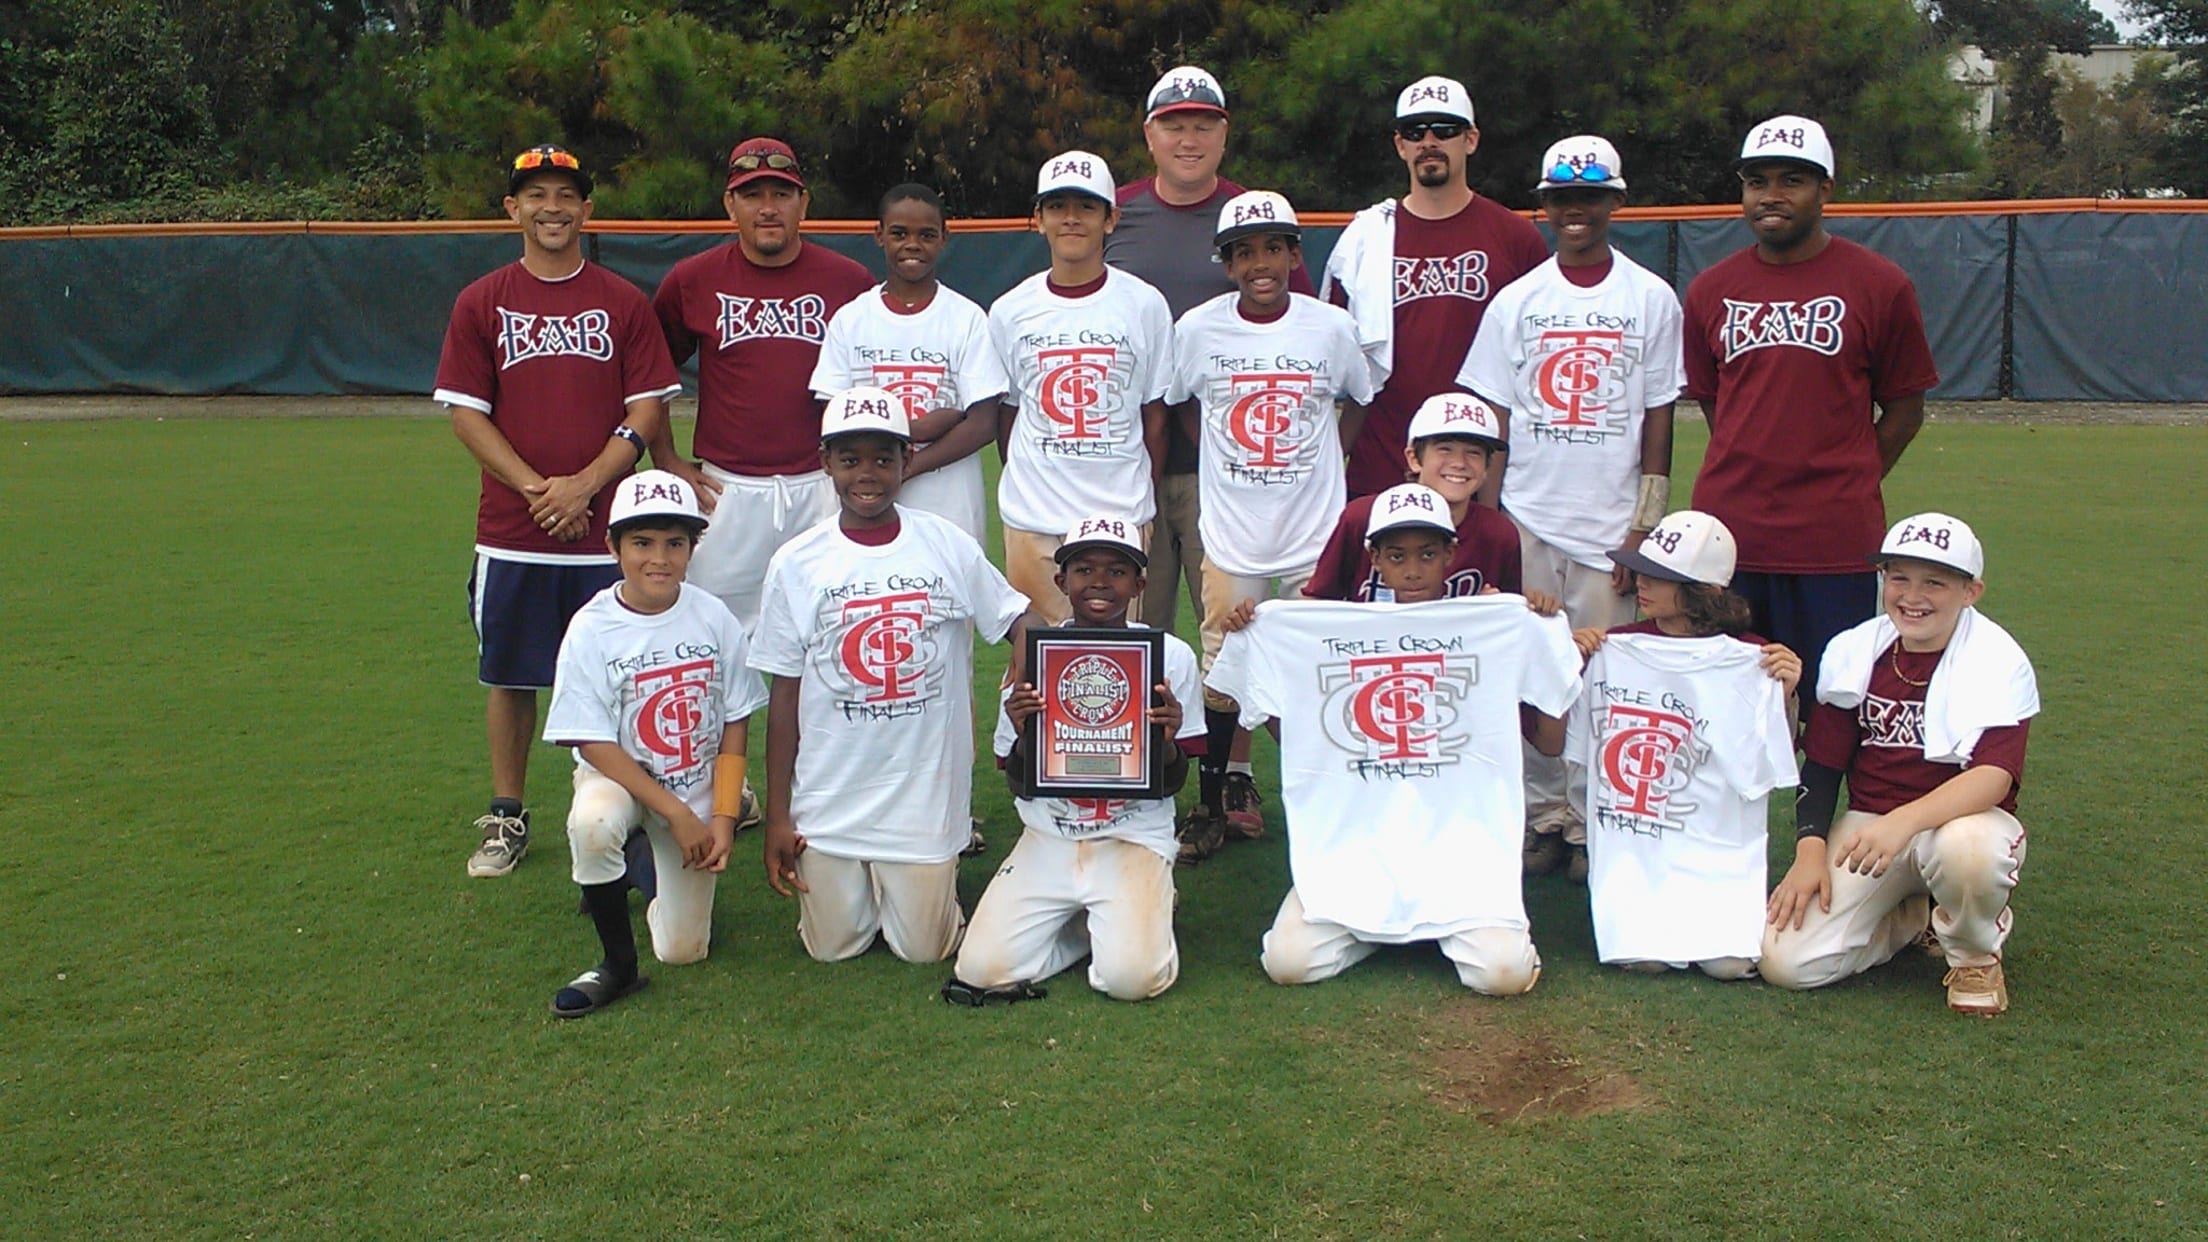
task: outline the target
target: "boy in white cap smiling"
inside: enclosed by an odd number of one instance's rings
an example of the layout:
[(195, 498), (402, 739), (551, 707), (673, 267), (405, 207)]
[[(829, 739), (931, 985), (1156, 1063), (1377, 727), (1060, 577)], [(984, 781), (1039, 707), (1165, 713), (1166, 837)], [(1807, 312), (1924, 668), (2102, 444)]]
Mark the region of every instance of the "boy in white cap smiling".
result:
[(601, 943), (602, 961), (555, 994), (551, 1011), (564, 1019), (584, 1016), (643, 987), (627, 900), (626, 840), (640, 826), (650, 839), (657, 891), (645, 910), (656, 957), (669, 965), (698, 961), (707, 954), (715, 880), (727, 863), (743, 796), (749, 716), (767, 701), (760, 679), (747, 668), (748, 646), (743, 628), (717, 596), (684, 580), (693, 549), (709, 526), (691, 486), (671, 473), (645, 470), (618, 482), (610, 508), (607, 541), (623, 578), (579, 609), (561, 645), (544, 738), (575, 749), (574, 795), (567, 823), (574, 877)]
[[(1609, 246), (1610, 215), (1625, 201), (1626, 184), (1617, 150), (1599, 135), (1576, 135), (1552, 144), (1543, 157), (1535, 189), (1557, 242), (1556, 255), (1496, 295), (1456, 380), (1505, 416), (1511, 451), (1490, 475), (1482, 498), (1498, 499), (1518, 529), (1526, 584), (1559, 597), (1574, 627), (1605, 629), (1632, 619), (1631, 577), (1607, 556), (1614, 549), (1631, 549), (1666, 514), (1669, 493), (1673, 405), (1681, 388), (1680, 305), (1669, 284)], [(1563, 763), (1528, 755), (1526, 869), (1529, 875), (1552, 871), (1571, 846), (1575, 874), (1584, 875), (1584, 828), (1565, 798)]]
[(1155, 483), (1163, 463), (1167, 412), (1163, 399), (1171, 356), (1171, 318), (1164, 297), (1142, 279), (1104, 264), (1104, 242), (1117, 224), (1115, 181), (1104, 159), (1088, 152), (1068, 151), (1046, 160), (1039, 171), (1033, 224), (1049, 245), (1051, 265), (1001, 296), (989, 311), (989, 334), (1012, 385), (1000, 418), (999, 445), (1005, 464), (998, 489), (1007, 576), (1044, 618), (1057, 623), (1069, 613), (1056, 581), (1053, 554), (1064, 531), (1094, 512), (1120, 512), (1146, 528), (1155, 511)]
[[(1794, 863), (1770, 896), (1762, 970), (1767, 981), (1792, 989), (1823, 986), (1885, 962), (1929, 930), (1946, 960), (1948, 1005), (1960, 1012), (1989, 1016), (2005, 1011), (2009, 997), (2000, 954), (2014, 923), (2009, 901), (2026, 854), (2025, 830), (2015, 816), (2029, 724), (2040, 707), (2033, 667), (2016, 640), (1975, 607), (1984, 592), (1984, 549), (1968, 524), (1943, 513), (1907, 517), (1889, 529), (1877, 553), (1883, 612), (1835, 638), (1824, 654), (1807, 731)], [(1848, 809), (1833, 817), (1842, 778), (1848, 787)]]
[[(1298, 595), (1311, 577), (1344, 502), (1343, 442), (1353, 437), (1373, 392), (1349, 315), (1340, 309), (1291, 291), (1290, 278), (1301, 266), (1301, 228), (1290, 202), (1278, 193), (1249, 190), (1222, 205), (1214, 235), (1215, 255), (1238, 290), (1211, 299), (1185, 314), (1176, 325), (1167, 399), (1180, 411), (1187, 436), (1200, 447), (1204, 667), (1218, 655), (1223, 619), (1244, 603)], [(1187, 833), (1209, 835), (1199, 817), (1220, 821), (1232, 835), (1247, 839), (1262, 834), (1259, 801), (1249, 760), (1249, 735), (1237, 729), (1233, 700), (1207, 690), (1203, 709), (1209, 740), (1200, 775), (1200, 800)]]
[(910, 451), (909, 417), (901, 399), (881, 389), (861, 387), (835, 395), (823, 413), (820, 459), (841, 511), (787, 543), (770, 562), (751, 666), (771, 676), (764, 860), (770, 886), (799, 900), (799, 935), (809, 955), (826, 962), (864, 953), (879, 933), (896, 955), (908, 961), (940, 961), (956, 948), (962, 921), (955, 888), (957, 855), (971, 837), (972, 636), (1017, 641), (1028, 607), (965, 532), (943, 517), (895, 504)]

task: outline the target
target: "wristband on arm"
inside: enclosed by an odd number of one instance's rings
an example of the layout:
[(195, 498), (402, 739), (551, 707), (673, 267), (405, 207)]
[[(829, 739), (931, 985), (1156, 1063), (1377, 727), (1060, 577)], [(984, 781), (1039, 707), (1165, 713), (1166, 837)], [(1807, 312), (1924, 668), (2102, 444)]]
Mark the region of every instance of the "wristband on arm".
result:
[(712, 808), (713, 817), (741, 818), (742, 795), (748, 766), (748, 756), (741, 754), (724, 754), (716, 755), (714, 762)]
[(1668, 513), (1670, 482), (1668, 474), (1641, 474), (1631, 526), (1632, 530), (1646, 532), (1654, 529)]
[(1796, 800), (1797, 841), (1809, 837), (1827, 839), (1834, 816), (1842, 774), (1839, 770), (1811, 761), (1804, 761)]
[(636, 461), (641, 461), (647, 450), (645, 439), (637, 430), (624, 424), (616, 427), (610, 436), (625, 441), (635, 451)]

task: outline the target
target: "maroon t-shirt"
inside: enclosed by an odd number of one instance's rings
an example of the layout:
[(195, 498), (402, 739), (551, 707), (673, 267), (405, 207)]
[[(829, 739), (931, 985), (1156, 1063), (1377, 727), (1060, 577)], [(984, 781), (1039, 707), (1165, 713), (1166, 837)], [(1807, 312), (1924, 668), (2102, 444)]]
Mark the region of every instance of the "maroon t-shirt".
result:
[(1455, 381), (1494, 293), (1547, 260), (1550, 252), (1534, 225), (1485, 196), (1476, 196), (1461, 212), (1441, 220), (1425, 220), (1400, 207), (1394, 214), (1394, 338), (1392, 374), (1375, 397), (1348, 455), (1347, 486), (1350, 497), (1373, 495), (1402, 481), (1405, 439), (1412, 416), (1423, 401), (1437, 393), (1457, 390)]
[[(571, 277), (550, 281), (533, 275), (517, 261), (472, 282), (456, 298), (435, 378), (435, 400), (485, 413), (525, 463), (545, 477), (571, 476), (599, 457), (633, 399), (679, 392), (679, 377), (643, 292), (605, 267), (587, 262)], [(604, 539), (613, 483), (592, 500), (589, 534), (573, 544), (555, 540), (531, 519), (527, 499), (486, 471), (481, 476), (476, 542), (483, 548), (542, 558), (608, 560)]]
[[(1503, 592), (1516, 593), (1522, 590), (1521, 551), (1516, 527), (1507, 516), (1474, 502), (1457, 529), (1457, 542), (1443, 598), (1475, 596), (1490, 585)], [(1308, 598), (1369, 603), (1380, 582), (1372, 567), (1366, 535), (1375, 496), (1364, 496), (1348, 501), (1303, 593)]]
[(1872, 405), (1923, 393), (1939, 382), (1914, 288), (1898, 265), (1852, 242), (1834, 237), (1818, 256), (1798, 264), (1768, 264), (1751, 246), (1696, 276), (1686, 297), (1683, 339), (1687, 394), (1711, 408), (1711, 441), (1694, 488), (1695, 507), (1721, 518), (1737, 539), (1739, 569), (1798, 574), (1863, 572), (1886, 527)]
[(2021, 784), (2029, 722), (1985, 730), (1964, 766), (1927, 760), (1923, 752), (1925, 684), (1936, 669), (1942, 653), (1889, 650), (1877, 659), (1865, 699), (1852, 710), (1818, 702), (1813, 709), (1804, 737), (1805, 759), (1846, 773), (1849, 810), (1884, 814), (1927, 794), (1968, 767), (1997, 766), (2011, 774), (2011, 787), (1999, 806), (2014, 815)]
[(804, 244), (791, 264), (762, 268), (745, 258), (738, 241), (678, 261), (662, 283), (652, 303), (676, 363), (699, 353), (699, 411), (693, 449), (697, 456), (733, 473), (753, 476), (802, 474), (818, 469), (819, 418), (809, 383), (828, 321), (835, 311), (873, 287), (875, 281), (863, 266), (819, 244)]

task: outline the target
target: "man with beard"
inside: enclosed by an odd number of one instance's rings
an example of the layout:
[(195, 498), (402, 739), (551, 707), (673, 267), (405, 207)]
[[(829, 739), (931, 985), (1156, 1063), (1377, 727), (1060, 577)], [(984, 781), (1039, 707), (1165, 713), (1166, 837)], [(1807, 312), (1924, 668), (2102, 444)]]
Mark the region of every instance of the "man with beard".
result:
[(1405, 479), (1401, 448), (1413, 414), (1428, 397), (1450, 390), (1494, 293), (1548, 259), (1548, 248), (1532, 224), (1468, 187), (1466, 165), (1480, 138), (1467, 90), (1454, 79), (1427, 76), (1404, 89), (1398, 97), (1394, 146), (1410, 175), (1409, 192), (1359, 212), (1342, 234), (1328, 260), (1321, 295), (1352, 312), (1377, 392), (1357, 439), (1349, 448), (1347, 490), (1351, 499), (1379, 492)]
[[(1939, 382), (1913, 285), (1898, 266), (1864, 247), (1826, 233), (1821, 214), (1834, 189), (1834, 151), (1824, 128), (1815, 120), (1783, 114), (1751, 129), (1739, 161), (1743, 211), (1756, 243), (1704, 271), (1691, 283), (1685, 303), (1684, 363), (1687, 391), (1708, 417), (1711, 441), (1694, 489), (1695, 508), (1719, 516), (1739, 542), (1734, 589), (1749, 601), (1754, 631), (1801, 654), (1803, 686), (1816, 686), (1821, 653), (1835, 635), (1872, 616), (1878, 607), (1878, 575), (1868, 564), (1886, 529), (1880, 484), (1922, 424), (1924, 393)], [(1816, 696), (1802, 694), (1804, 720)]]

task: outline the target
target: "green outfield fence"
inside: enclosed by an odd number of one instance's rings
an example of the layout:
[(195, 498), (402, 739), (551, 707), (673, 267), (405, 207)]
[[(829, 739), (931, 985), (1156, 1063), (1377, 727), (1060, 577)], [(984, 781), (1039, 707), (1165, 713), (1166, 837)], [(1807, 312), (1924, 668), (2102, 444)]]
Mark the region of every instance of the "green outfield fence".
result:
[[(426, 224), (293, 223), (0, 229), (0, 393), (78, 393), (331, 395), (429, 393), (449, 308), (462, 286), (519, 253), (506, 221)], [(1942, 379), (1934, 398), (2162, 402), (2208, 402), (2208, 233), (2208, 203), (2058, 200), (2005, 203), (1837, 205), (1827, 210), (1831, 229), (1894, 259), (1915, 279)], [(1749, 241), (1736, 207), (1625, 209), (1612, 228), (1617, 247), (1683, 289), (1696, 273)], [(1041, 241), (1019, 220), (958, 221), (940, 273), (946, 282), (984, 305), (1046, 262)], [(587, 238), (590, 256), (651, 291), (676, 260), (729, 240), (725, 223), (595, 221)], [(808, 223), (808, 237), (880, 269), (879, 256), (862, 222)], [(1347, 216), (1307, 215), (1306, 261), (1320, 267)]]

